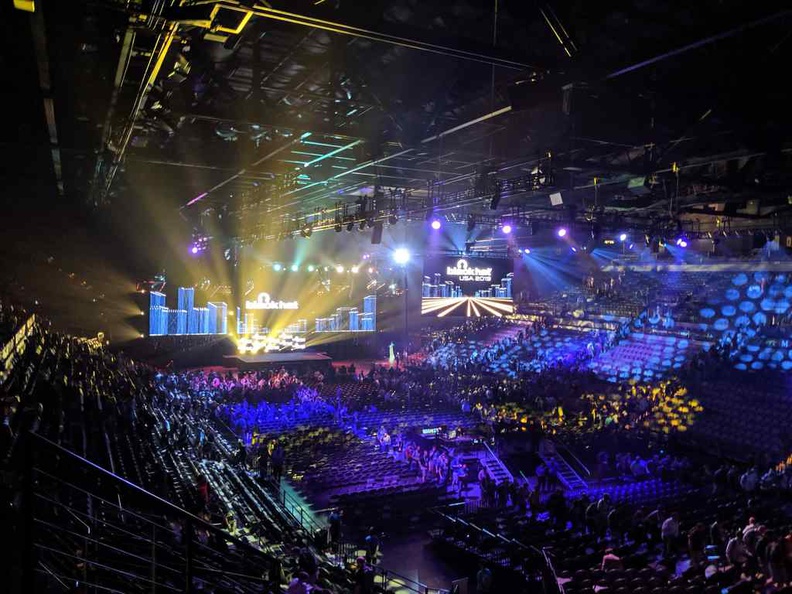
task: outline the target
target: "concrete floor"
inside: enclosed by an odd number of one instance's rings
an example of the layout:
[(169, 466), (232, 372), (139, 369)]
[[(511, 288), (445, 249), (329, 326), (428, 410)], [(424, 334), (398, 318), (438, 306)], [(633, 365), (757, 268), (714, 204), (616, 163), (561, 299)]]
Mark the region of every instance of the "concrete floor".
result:
[(387, 539), (383, 544), (383, 555), (381, 563), (383, 567), (429, 587), (450, 589), (452, 581), (466, 576), (456, 569), (436, 556), (431, 546), (431, 539), (427, 533), (418, 533), (404, 536), (395, 536), (391, 539)]

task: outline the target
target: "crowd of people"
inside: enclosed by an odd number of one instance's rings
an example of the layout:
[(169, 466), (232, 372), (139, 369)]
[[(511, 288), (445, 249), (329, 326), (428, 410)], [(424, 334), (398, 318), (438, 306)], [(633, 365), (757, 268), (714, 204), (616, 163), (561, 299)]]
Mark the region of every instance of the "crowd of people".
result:
[[(3, 385), (3, 453), (12, 448), (19, 431), (28, 425), (49, 436), (63, 431), (63, 427), (88, 419), (110, 432), (141, 426), (161, 426), (163, 443), (197, 461), (223, 461), (266, 484), (287, 477), (288, 461), (278, 435), (298, 426), (322, 426), (351, 431), (406, 466), (420, 483), (443, 486), (459, 497), (479, 497), (484, 508), (513, 509), (531, 522), (548, 521), (553, 528), (593, 535), (613, 549), (604, 554), (603, 567), (624, 564), (617, 549), (627, 543), (661, 547), (666, 560), (684, 552), (695, 566), (702, 564), (705, 547), (718, 547), (723, 558), (746, 574), (763, 574), (779, 585), (788, 582), (788, 568), (780, 560), (790, 541), (783, 525), (766, 515), (742, 527), (720, 525), (721, 533), (665, 503), (650, 509), (645, 504), (565, 492), (553, 459), (538, 464), (526, 480), (494, 480), (484, 468), (472, 469), (453, 447), (428, 443), (398, 424), (399, 415), (413, 410), (456, 411), (477, 422), (476, 435), (494, 444), (502, 436), (523, 434), (536, 454), (549, 437), (590, 448), (598, 436), (619, 436), (629, 433), (660, 441), (694, 427), (705, 406), (697, 396), (698, 382), (741, 350), (747, 336), (742, 328), (722, 335), (713, 347), (693, 356), (674, 378), (610, 383), (596, 376), (584, 363), (615, 345), (629, 328), (591, 330), (568, 355), (533, 367), (522, 363), (543, 356), (532, 341), (555, 328), (551, 317), (519, 322), (481, 318), (429, 335), (422, 350), (401, 354), (395, 364), (297, 371), (259, 371), (154, 369), (108, 351), (103, 345), (59, 335), (40, 320), (28, 338), (31, 348), (13, 355), (11, 378)], [(684, 455), (621, 446), (615, 450), (602, 449), (594, 458), (594, 479), (638, 483), (653, 480), (691, 483), (716, 497), (731, 496), (744, 500), (788, 497), (792, 485), (792, 466), (788, 461), (773, 466), (700, 463)], [(222, 506), (208, 477), (200, 475), (196, 481), (200, 517), (233, 535), (241, 533), (244, 521)], [(307, 551), (287, 578), (289, 591), (299, 593), (320, 590)], [(1, 305), (0, 324), (6, 336), (23, 322), (25, 312)], [(353, 561), (350, 574), (364, 593), (374, 558)], [(391, 417), (374, 434), (360, 420), (378, 411)], [(41, 379), (31, 400), (22, 398), (23, 379), (33, 371)], [(153, 484), (161, 483), (160, 496), (171, 497), (174, 488), (153, 469)], [(81, 453), (103, 450), (96, 436), (92, 435)], [(217, 443), (221, 434), (236, 444), (231, 451)]]

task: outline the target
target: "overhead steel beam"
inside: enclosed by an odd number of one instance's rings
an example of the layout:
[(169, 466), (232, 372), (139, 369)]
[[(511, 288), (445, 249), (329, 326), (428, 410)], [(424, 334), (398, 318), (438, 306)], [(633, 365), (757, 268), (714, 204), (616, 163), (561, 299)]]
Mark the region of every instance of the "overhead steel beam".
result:
[(622, 68), (607, 75), (604, 79), (612, 79), (638, 70), (662, 61), (736, 35), (754, 27), (762, 25), (778, 19), (792, 16), (792, 10), (785, 10), (748, 22), (729, 30), (705, 38), (626, 67)]
[(291, 141), (287, 142), (250, 164), (248, 167), (241, 169), (236, 173), (196, 196), (180, 208), (189, 207), (203, 199), (211, 193), (217, 190), (239, 178), (247, 174), (250, 170), (254, 169), (271, 158), (299, 143), (308, 136), (304, 135)]
[(343, 139), (358, 139), (363, 135), (351, 134), (350, 130), (322, 123), (313, 123), (308, 120), (282, 120), (278, 123), (268, 122), (249, 117), (235, 117), (217, 114), (197, 112), (191, 112), (179, 115), (180, 120), (190, 119), (217, 122), (230, 123), (248, 126), (255, 125), (273, 129), (286, 129), (296, 131), (310, 131), (314, 134), (337, 137)]
[[(228, 0), (174, 8), (167, 15), (173, 20), (207, 28), (213, 27), (214, 18), (223, 10), (242, 13), (240, 23), (246, 22), (250, 15), (350, 36), (469, 61), (518, 70), (535, 70), (537, 66), (509, 57), (507, 53), (491, 47), (485, 47), (473, 42), (468, 42), (469, 50), (438, 44), (431, 40), (373, 30), (364, 26), (358, 26), (260, 5), (248, 6)], [(197, 9), (202, 8), (208, 12), (201, 15)], [(410, 35), (415, 35), (416, 31), (411, 31)]]
[[(43, 97), (44, 114), (46, 119), (53, 167), (58, 194), (63, 197), (64, 189), (61, 158), (54, 107), (54, 100), (51, 85), (50, 69), (46, 37), (46, 27), (40, 6), (38, 11), (34, 11), (32, 1), (28, 12), (32, 12), (30, 23), (39, 76), (39, 84)], [(22, 10), (27, 9), (16, 6)]]
[(93, 179), (91, 186), (94, 197), (94, 202), (101, 202), (104, 197), (100, 194), (106, 186), (101, 179), (104, 168), (104, 148), (108, 146), (111, 137), (112, 123), (120, 90), (123, 85), (132, 55), (136, 33), (132, 26), (127, 26), (117, 65), (113, 89), (103, 125), (101, 147), (95, 163)]

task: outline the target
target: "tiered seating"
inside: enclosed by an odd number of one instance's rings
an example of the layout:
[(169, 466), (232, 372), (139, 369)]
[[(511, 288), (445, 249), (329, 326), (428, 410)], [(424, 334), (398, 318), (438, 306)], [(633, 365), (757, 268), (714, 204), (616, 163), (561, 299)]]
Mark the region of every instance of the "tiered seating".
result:
[(681, 369), (690, 358), (701, 349), (699, 343), (672, 335), (663, 335), (639, 333), (632, 333), (628, 338), (590, 362), (588, 367), (601, 377), (613, 382), (617, 381), (662, 378)]
[(446, 345), (433, 353), (432, 360), (443, 364), (450, 361), (482, 363), (488, 372), (513, 377), (520, 371), (540, 372), (547, 367), (562, 363), (569, 366), (586, 355), (586, 345), (593, 340), (591, 330), (568, 329), (554, 326), (550, 328), (543, 328), (536, 332), (528, 332), (521, 342), (516, 340), (517, 330), (513, 336), (504, 339), (486, 349), (474, 339)]
[(396, 412), (368, 412), (359, 414), (357, 418), (358, 428), (365, 432), (371, 433), (383, 425), (389, 430), (405, 432), (404, 431), (411, 428), (433, 428), (438, 427), (461, 428), (469, 430), (474, 428), (478, 422), (476, 418), (470, 414), (457, 411), (450, 412), (426, 410), (426, 412), (405, 410)]
[(294, 485), (319, 507), (325, 507), (340, 496), (358, 493), (378, 493), (400, 488), (407, 489), (417, 483), (417, 472), (408, 470), (407, 465), (397, 461), (386, 454), (376, 450), (372, 444), (363, 442), (353, 434), (323, 427), (298, 429), (286, 435), (281, 435), (279, 439), (285, 450), (286, 473)]
[(780, 459), (792, 451), (789, 428), (792, 421), (792, 406), (790, 402), (784, 376), (766, 376), (758, 386), (754, 376), (745, 372), (723, 369), (715, 379), (703, 381), (697, 391), (704, 406), (704, 412), (692, 429), (690, 437), (709, 448), (716, 444), (725, 454), (742, 459), (748, 456), (762, 454)]
[(595, 500), (608, 493), (614, 503), (625, 503), (635, 506), (654, 504), (666, 505), (677, 501), (683, 496), (695, 491), (695, 487), (676, 480), (666, 480), (656, 477), (649, 480), (622, 482), (615, 484), (602, 484), (588, 490), (588, 495)]

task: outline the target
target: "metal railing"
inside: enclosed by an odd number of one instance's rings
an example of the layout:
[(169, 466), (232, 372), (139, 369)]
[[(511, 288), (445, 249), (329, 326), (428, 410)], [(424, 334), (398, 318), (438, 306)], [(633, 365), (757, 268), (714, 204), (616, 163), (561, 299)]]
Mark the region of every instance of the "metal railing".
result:
[[(80, 584), (93, 591), (128, 592), (132, 589), (156, 592), (191, 592), (201, 589), (225, 588), (240, 592), (261, 592), (270, 581), (270, 571), (280, 566), (275, 558), (244, 541), (39, 435), (27, 432), (22, 450), (24, 456), (23, 485), (19, 517), (24, 546), (18, 552), (22, 569), (18, 592), (47, 591), (51, 586), (67, 584), (70, 589)], [(123, 494), (125, 503), (123, 509), (118, 502), (118, 495)]]
[(590, 478), (592, 474), (590, 470), (574, 453), (567, 445), (562, 442), (557, 441), (558, 445), (572, 458), (583, 472), (585, 476)]
[(288, 483), (284, 480), (278, 482), (271, 480), (267, 483), (276, 491), (278, 501), (288, 513), (299, 525), (303, 529), (314, 535), (319, 531), (327, 529), (327, 525), (317, 521), (315, 514), (310, 509), (306, 509), (306, 503), (297, 496), (291, 493)]

